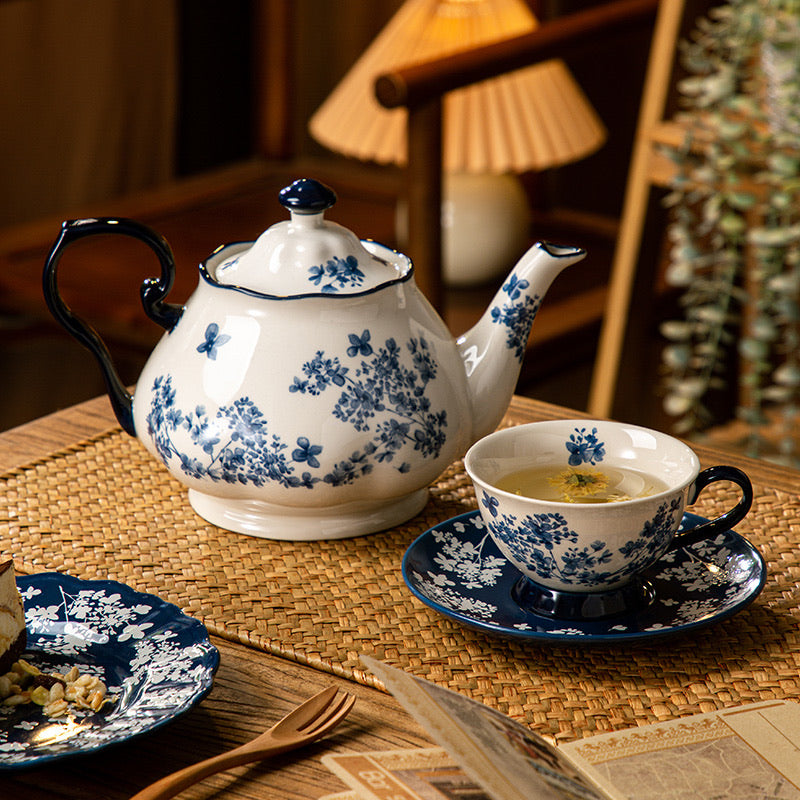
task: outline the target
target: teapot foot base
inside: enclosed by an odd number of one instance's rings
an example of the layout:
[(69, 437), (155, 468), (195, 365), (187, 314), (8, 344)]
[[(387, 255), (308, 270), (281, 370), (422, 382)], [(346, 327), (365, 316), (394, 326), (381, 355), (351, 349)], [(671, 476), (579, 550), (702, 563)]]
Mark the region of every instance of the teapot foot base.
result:
[(347, 538), (374, 533), (403, 523), (420, 512), (428, 500), (428, 489), (422, 489), (392, 500), (352, 502), (333, 507), (320, 508), (283, 506), (255, 500), (241, 500), (218, 497), (189, 489), (189, 500), (196, 513), (213, 524), (226, 530), (262, 538), (291, 541), (316, 541)]

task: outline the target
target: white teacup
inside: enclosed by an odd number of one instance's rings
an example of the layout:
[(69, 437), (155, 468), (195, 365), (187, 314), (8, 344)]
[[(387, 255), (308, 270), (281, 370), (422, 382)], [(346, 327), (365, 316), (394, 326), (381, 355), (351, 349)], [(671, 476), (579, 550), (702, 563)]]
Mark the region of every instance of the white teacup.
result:
[[(465, 468), (473, 482), (481, 514), (495, 543), (510, 562), (534, 584), (556, 593), (604, 593), (620, 589), (662, 557), (667, 550), (706, 539), (737, 524), (748, 513), (753, 497), (750, 480), (736, 467), (716, 466), (701, 471), (698, 457), (686, 444), (664, 433), (629, 424), (597, 420), (551, 420), (499, 430), (475, 443), (465, 455)], [(743, 496), (733, 508), (718, 519), (678, 533), (685, 505), (694, 503), (701, 489), (719, 479), (739, 484)], [(633, 475), (627, 477), (637, 492), (644, 486), (645, 495), (607, 502), (587, 502), (573, 493), (593, 490), (585, 487), (610, 475), (619, 477), (619, 469), (645, 476), (640, 484)], [(567, 491), (569, 499), (537, 499), (497, 487), (511, 474), (535, 468), (546, 468), (552, 492)]]

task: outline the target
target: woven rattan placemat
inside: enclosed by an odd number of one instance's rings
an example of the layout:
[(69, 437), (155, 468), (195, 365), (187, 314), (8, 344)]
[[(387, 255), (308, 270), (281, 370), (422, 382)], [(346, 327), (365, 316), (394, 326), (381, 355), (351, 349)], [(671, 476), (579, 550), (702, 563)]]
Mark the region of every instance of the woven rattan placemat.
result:
[[(429, 504), (413, 521), (390, 531), (349, 540), (304, 543), (276, 542), (228, 532), (208, 524), (192, 511), (182, 484), (171, 478), (137, 441), (117, 430), (3, 476), (0, 497), (0, 553), (13, 555), (21, 572), (61, 571), (86, 579), (112, 579), (165, 598), (204, 622), (212, 633), (358, 681), (371, 681), (361, 670), (358, 654), (365, 652), (484, 701), (550, 735), (567, 738), (760, 700), (800, 697), (800, 501), (794, 496), (757, 483), (755, 507), (737, 530), (750, 538), (768, 561), (768, 584), (753, 605), (731, 619), (690, 635), (649, 643), (576, 647), (493, 638), (460, 626), (426, 607), (408, 592), (400, 572), (400, 561), (411, 541), (434, 524), (475, 507), (474, 494), (460, 464), (455, 464), (433, 485)], [(734, 494), (718, 484), (707, 490), (693, 510), (708, 517), (732, 505)]]

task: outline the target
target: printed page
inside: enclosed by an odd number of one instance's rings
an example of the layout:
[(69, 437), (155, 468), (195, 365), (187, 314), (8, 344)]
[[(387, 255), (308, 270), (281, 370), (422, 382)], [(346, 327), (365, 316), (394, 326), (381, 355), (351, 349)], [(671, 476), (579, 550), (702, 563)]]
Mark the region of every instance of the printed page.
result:
[(483, 788), (491, 800), (615, 800), (614, 796), (600, 790), (572, 764), (568, 756), (539, 736), (495, 709), (363, 655), (361, 660), (379, 678), (405, 709), (417, 719), (473, 781)]
[(605, 788), (633, 800), (800, 800), (800, 704), (782, 701), (769, 701), (718, 712), (698, 715), (618, 732), (598, 735), (565, 744), (558, 748), (571, 755), (573, 762)]
[[(361, 753), (330, 753), (322, 756), (322, 763), (326, 766), (354, 791), (350, 800), (453, 800), (457, 798), (468, 798), (472, 800), (493, 800), (453, 760), (445, 749), (429, 748)], [(330, 800), (345, 800), (345, 797), (335, 797)]]

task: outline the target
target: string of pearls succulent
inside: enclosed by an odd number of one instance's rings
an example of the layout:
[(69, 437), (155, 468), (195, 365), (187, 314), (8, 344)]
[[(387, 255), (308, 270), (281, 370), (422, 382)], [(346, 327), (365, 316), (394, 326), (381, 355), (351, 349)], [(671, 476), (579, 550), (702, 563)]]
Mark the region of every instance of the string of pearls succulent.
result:
[(800, 412), (800, 0), (731, 0), (699, 20), (692, 38), (681, 45), (682, 62), (687, 74), (678, 87), (685, 109), (679, 115), (687, 134), (681, 146), (663, 148), (678, 168), (664, 202), (670, 208), (668, 283), (679, 288), (682, 319), (668, 321), (660, 327), (666, 342), (662, 355), (665, 411), (675, 419), (676, 432), (690, 436), (717, 421), (712, 408), (715, 393), (729, 391), (731, 363), (738, 363), (737, 416), (748, 426), (750, 454), (761, 455), (768, 408), (779, 409), (785, 429), (778, 446), (786, 461), (798, 460), (790, 426)]

